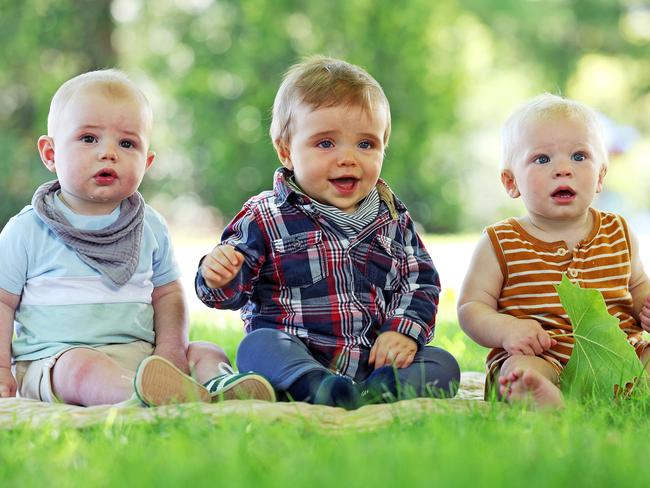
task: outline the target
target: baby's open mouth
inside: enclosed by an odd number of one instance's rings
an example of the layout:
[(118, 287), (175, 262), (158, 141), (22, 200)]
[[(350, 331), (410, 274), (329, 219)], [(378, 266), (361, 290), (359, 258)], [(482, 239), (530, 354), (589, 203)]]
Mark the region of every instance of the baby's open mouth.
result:
[(95, 174), (94, 177), (98, 177), (102, 178), (110, 177), (114, 178), (117, 177), (117, 173), (114, 171), (110, 169), (102, 169)]
[(342, 190), (350, 190), (354, 189), (356, 185), (359, 180), (353, 177), (343, 177), (339, 178), (331, 179), (332, 184), (338, 188)]
[(118, 178), (117, 172), (110, 168), (104, 168), (95, 173), (93, 178), (95, 183), (100, 186), (108, 186), (113, 185)]
[(570, 188), (557, 188), (551, 195), (552, 198), (555, 198), (566, 199), (574, 197), (576, 194), (576, 192)]

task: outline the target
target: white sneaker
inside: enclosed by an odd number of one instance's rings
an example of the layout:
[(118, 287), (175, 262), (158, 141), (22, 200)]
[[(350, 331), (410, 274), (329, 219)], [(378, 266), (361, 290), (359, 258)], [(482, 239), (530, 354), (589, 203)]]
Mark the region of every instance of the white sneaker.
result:
[(275, 392), (271, 384), (262, 376), (252, 372), (240, 373), (235, 373), (231, 366), (225, 363), (221, 363), (220, 368), (223, 373), (209, 381), (204, 385), (209, 391), (212, 403), (225, 400), (245, 399), (254, 399), (272, 402), (276, 400)]

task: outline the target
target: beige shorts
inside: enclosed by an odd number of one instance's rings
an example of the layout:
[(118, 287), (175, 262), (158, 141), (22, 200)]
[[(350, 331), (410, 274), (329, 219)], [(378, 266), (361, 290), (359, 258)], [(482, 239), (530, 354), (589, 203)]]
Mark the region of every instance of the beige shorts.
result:
[(81, 348), (96, 350), (104, 353), (124, 368), (134, 373), (142, 360), (152, 354), (155, 346), (145, 341), (136, 341), (131, 343), (121, 344), (113, 344), (95, 347), (87, 346), (73, 346), (63, 350), (52, 356), (32, 361), (16, 361), (15, 366), (15, 376), (17, 383), (19, 396), (52, 403), (61, 403), (53, 393), (51, 381), (51, 372), (59, 357), (72, 349)]

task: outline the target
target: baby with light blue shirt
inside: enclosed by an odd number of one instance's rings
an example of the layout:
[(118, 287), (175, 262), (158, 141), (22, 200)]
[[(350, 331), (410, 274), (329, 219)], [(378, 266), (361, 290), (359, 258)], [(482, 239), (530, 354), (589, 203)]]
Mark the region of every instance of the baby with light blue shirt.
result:
[[(7, 291), (22, 296), (15, 318), (17, 337), (12, 344), (14, 360), (19, 361), (30, 361), (54, 355), (67, 348), (71, 342), (85, 344), (118, 344), (140, 341), (155, 344), (152, 293), (154, 289), (179, 280), (179, 271), (175, 261), (167, 228), (161, 216), (145, 204), (142, 238), (137, 267), (126, 283), (118, 287), (80, 259), (73, 248), (64, 244), (38, 216), (32, 205), (26, 207), (7, 224), (0, 238), (3, 253), (0, 259), (0, 286)], [(54, 208), (60, 212), (74, 228), (87, 231), (98, 231), (116, 222), (120, 213), (119, 206), (108, 215), (81, 215), (66, 206), (60, 198), (53, 198)]]
[(38, 138), (40, 159), (57, 178), (38, 187), (30, 204), (10, 220), (0, 234), (0, 398), (18, 395), (43, 401), (85, 405), (124, 403), (135, 396), (146, 405), (240, 397), (274, 399), (273, 389), (259, 375), (234, 375), (224, 352), (213, 343), (188, 343), (188, 316), (168, 230), (163, 218), (144, 202), (137, 189), (156, 156), (149, 148), (153, 115), (146, 97), (120, 70), (103, 70), (82, 74), (64, 83), (53, 97), (48, 118), (48, 134)]

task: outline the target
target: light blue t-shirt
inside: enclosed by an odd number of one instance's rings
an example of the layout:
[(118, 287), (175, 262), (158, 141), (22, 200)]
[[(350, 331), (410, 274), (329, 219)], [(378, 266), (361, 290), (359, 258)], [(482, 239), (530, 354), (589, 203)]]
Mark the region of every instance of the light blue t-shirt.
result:
[[(138, 340), (154, 343), (153, 309), (151, 299), (153, 289), (178, 279), (179, 271), (173, 253), (167, 227), (162, 217), (149, 206), (145, 206), (144, 223), (139, 262), (135, 273), (126, 284), (118, 288), (77, 257), (73, 249), (67, 246), (40, 220), (31, 206), (27, 206), (8, 222), (0, 234), (0, 288), (22, 297), (15, 316), (16, 337), (12, 344), (13, 360), (33, 360), (51, 356), (73, 345), (97, 345), (132, 342)], [(115, 222), (119, 215), (119, 207), (109, 215), (91, 216), (76, 214), (58, 199), (54, 198), (55, 205), (75, 227), (85, 230), (99, 230)]]

